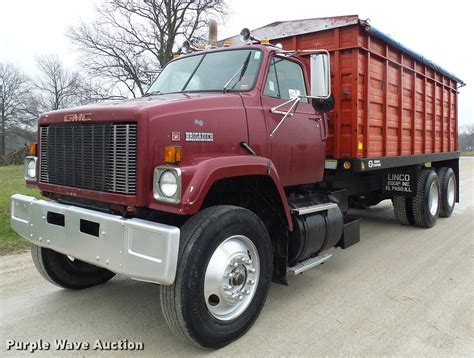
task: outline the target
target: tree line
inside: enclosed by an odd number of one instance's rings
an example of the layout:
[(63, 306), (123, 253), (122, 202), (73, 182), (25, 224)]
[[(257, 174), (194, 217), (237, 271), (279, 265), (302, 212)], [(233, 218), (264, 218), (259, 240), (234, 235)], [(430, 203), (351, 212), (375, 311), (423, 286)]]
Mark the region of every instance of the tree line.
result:
[(216, 17), (223, 19), (226, 14), (226, 2), (221, 0), (104, 0), (96, 9), (94, 19), (68, 28), (66, 35), (79, 52), (79, 70), (72, 70), (66, 67), (60, 58), (55, 54), (41, 55), (36, 58), (37, 72), (35, 76), (27, 76), (17, 65), (10, 63), (0, 63), (0, 104), (1, 122), (0, 155), (6, 155), (6, 137), (17, 130), (35, 131), (37, 119), (41, 113), (117, 97), (140, 97), (144, 95), (148, 86), (164, 65), (172, 59), (174, 51), (179, 51), (177, 44), (187, 40), (194, 42), (204, 42), (209, 20)]
[(469, 124), (471, 125), (465, 125), (460, 127), (459, 130), (459, 136), (458, 140), (459, 146), (459, 150), (462, 152), (474, 152), (474, 124)]

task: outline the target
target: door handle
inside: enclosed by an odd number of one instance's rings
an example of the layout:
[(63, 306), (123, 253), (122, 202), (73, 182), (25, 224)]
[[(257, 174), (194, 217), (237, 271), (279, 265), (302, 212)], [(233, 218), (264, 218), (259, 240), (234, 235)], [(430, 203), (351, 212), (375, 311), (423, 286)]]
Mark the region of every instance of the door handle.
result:
[(318, 128), (320, 127), (320, 123), (322, 119), (322, 118), (318, 116), (319, 117), (308, 117), (309, 120), (312, 120), (316, 122), (316, 127)]

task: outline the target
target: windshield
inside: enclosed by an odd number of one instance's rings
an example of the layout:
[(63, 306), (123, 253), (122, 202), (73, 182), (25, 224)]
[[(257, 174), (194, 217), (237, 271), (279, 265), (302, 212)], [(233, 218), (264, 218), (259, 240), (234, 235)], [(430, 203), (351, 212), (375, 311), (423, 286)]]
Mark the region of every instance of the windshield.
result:
[(250, 49), (244, 49), (242, 50), (231, 50), (216, 52), (205, 53), (182, 58), (169, 63), (163, 70), (157, 79), (149, 89), (147, 93), (168, 93), (185, 92), (208, 91), (247, 91), (253, 89), (263, 56), (260, 50)]

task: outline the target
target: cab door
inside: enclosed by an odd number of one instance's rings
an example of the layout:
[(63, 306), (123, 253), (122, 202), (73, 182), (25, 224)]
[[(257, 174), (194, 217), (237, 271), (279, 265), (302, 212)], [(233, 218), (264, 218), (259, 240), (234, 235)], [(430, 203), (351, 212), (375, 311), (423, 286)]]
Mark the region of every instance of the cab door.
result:
[[(321, 181), (323, 176), (325, 155), (325, 132), (323, 126), (323, 117), (316, 112), (307, 98), (303, 97), (297, 107), (292, 116), (288, 116), (270, 139), (270, 134), (282, 119), (284, 115), (272, 113), (273, 108), (299, 96), (305, 96), (308, 88), (305, 82), (304, 72), (301, 64), (291, 59), (275, 56), (271, 60), (267, 70), (266, 82), (261, 96), (262, 106), (264, 110), (268, 139), (270, 143), (270, 157), (276, 168), (284, 186), (313, 183)], [(278, 110), (285, 112), (290, 108), (291, 102)]]

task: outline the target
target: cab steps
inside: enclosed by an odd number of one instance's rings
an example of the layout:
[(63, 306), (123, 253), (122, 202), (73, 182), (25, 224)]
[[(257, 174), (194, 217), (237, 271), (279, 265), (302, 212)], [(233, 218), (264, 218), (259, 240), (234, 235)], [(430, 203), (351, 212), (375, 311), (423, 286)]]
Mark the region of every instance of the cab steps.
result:
[(332, 257), (332, 254), (329, 254), (325, 253), (314, 257), (309, 258), (303, 261), (299, 262), (295, 265), (287, 268), (287, 271), (290, 272), (294, 273), (296, 275), (321, 264), (328, 260), (328, 259)]

